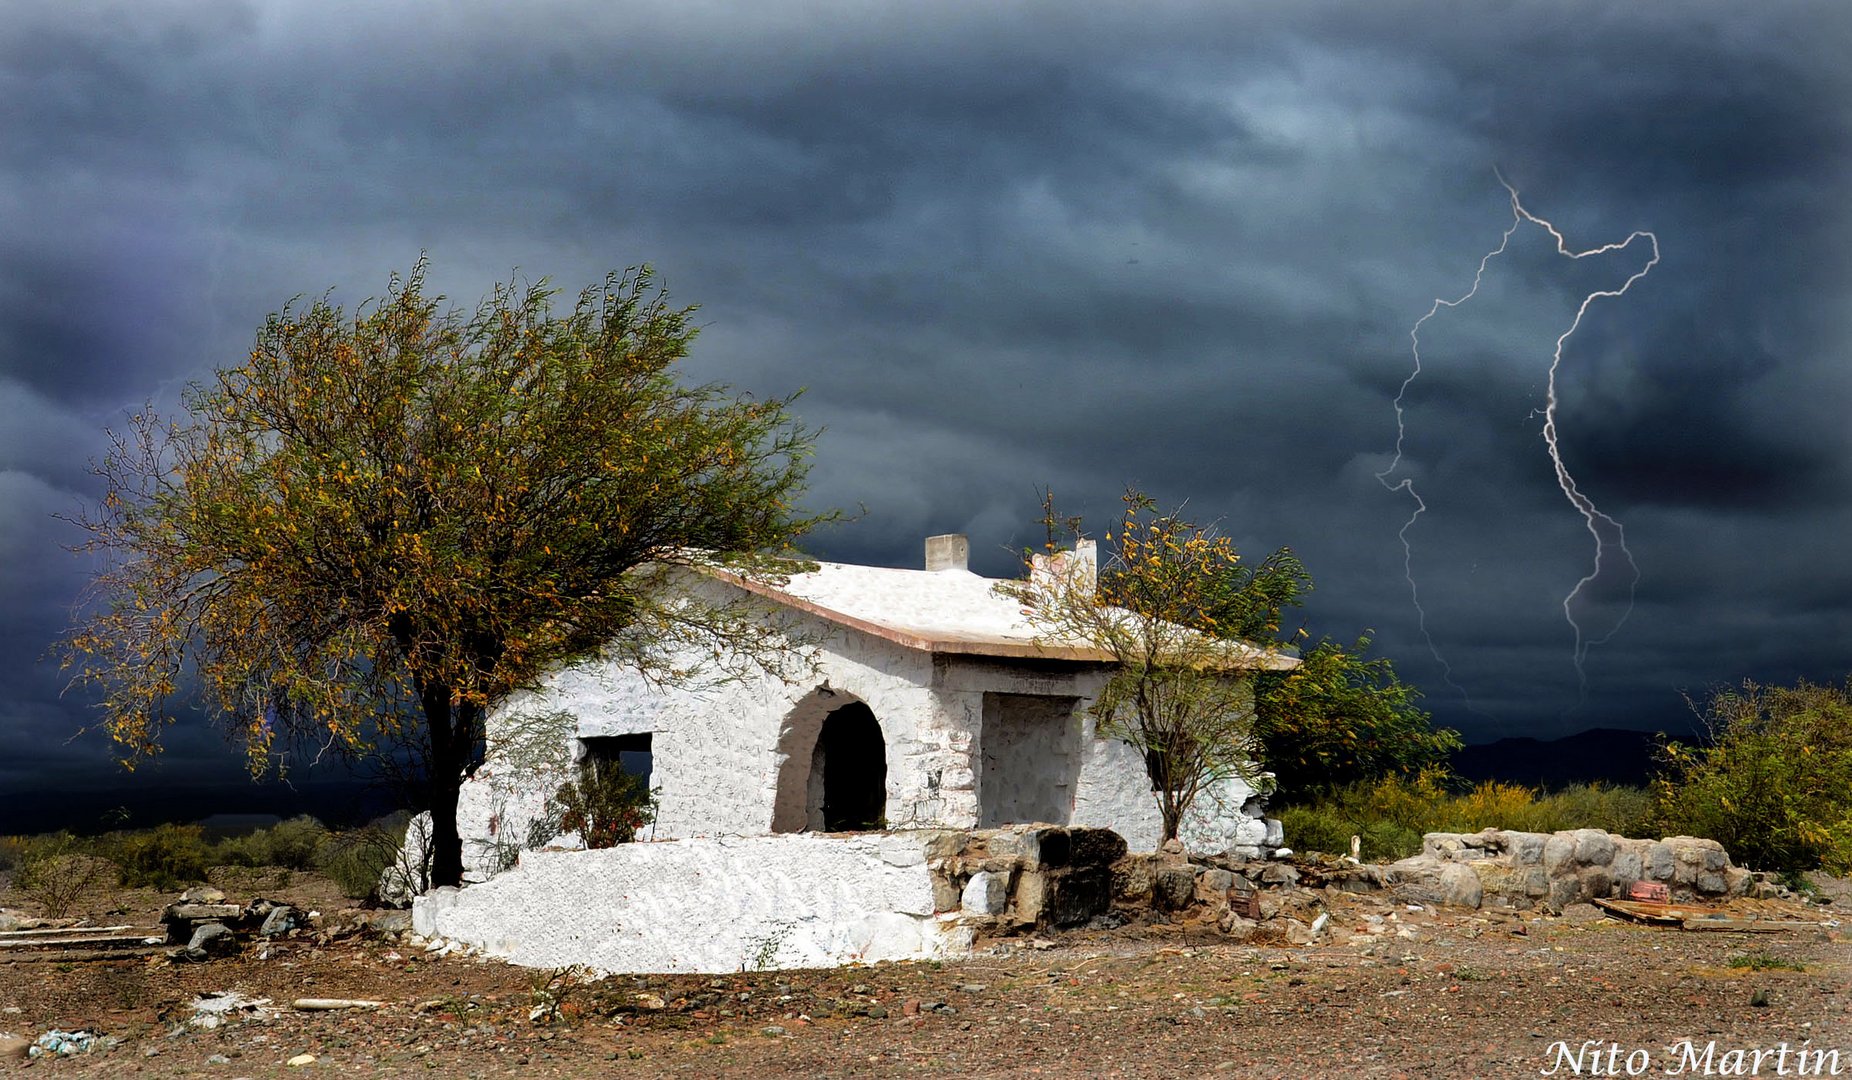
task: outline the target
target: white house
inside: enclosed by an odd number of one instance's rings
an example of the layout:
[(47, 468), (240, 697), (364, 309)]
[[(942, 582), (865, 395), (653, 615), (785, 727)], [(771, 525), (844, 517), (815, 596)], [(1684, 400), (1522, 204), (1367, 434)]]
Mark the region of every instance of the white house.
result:
[[(1109, 827), (1125, 837), (1133, 850), (1151, 850), (1161, 838), (1160, 819), (1142, 758), (1126, 744), (1097, 736), (1087, 708), (1111, 669), (1111, 656), (1088, 643), (1051, 641), (998, 582), (967, 570), (967, 539), (952, 535), (928, 538), (924, 570), (824, 563), (777, 586), (718, 572), (701, 582), (714, 597), (762, 606), (768, 628), (809, 655), (799, 675), (760, 672), (688, 686), (654, 686), (617, 662), (590, 661), (561, 671), (490, 717), (490, 746), (522, 716), (569, 714), (574, 719), (559, 766), (592, 758), (647, 775), (659, 798), (656, 824), (641, 840), (883, 829), (982, 828), (1028, 822)], [(464, 788), (458, 817), (473, 878), (488, 877), (528, 841), (528, 826), (565, 772), (542, 773), (491, 754)], [(1253, 852), (1278, 843), (1277, 824), (1263, 820), (1252, 789), (1230, 778), (1204, 792), (1182, 830), (1193, 850)], [(1285, 668), (1298, 661), (1255, 648), (1252, 668)], [(1088, 542), (1060, 572), (1096, 572)]]

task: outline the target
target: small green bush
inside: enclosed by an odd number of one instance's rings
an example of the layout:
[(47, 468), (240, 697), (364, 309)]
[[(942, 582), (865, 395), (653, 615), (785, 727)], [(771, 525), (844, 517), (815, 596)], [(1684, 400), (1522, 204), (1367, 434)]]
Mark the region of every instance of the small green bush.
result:
[(1666, 768), (1654, 787), (1653, 821), (1665, 832), (1709, 837), (1721, 842), (1739, 864), (1767, 870), (1823, 869), (1838, 874), (1852, 873), (1852, 685), (1825, 686), (1802, 682), (1792, 687), (1764, 687), (1751, 683), (1713, 695), (1701, 711), (1712, 734), (1709, 746), (1665, 745)]
[(0, 836), (0, 872), (12, 869), (18, 864), (21, 854), (29, 842), (28, 837), (14, 835), (10, 836)]
[(1420, 692), (1402, 681), (1386, 657), (1366, 658), (1372, 642), (1367, 632), (1348, 647), (1326, 638), (1305, 651), (1298, 666), (1289, 672), (1261, 674), (1256, 680), (1255, 727), (1263, 766), (1274, 773), (1282, 790), (1295, 791), (1369, 781), (1385, 776), (1410, 778), (1444, 767), (1449, 757), (1463, 746), (1458, 731), (1432, 727), (1430, 714), (1419, 707)]
[(655, 798), (645, 779), (608, 767), (586, 769), (579, 780), (563, 784), (555, 795), (561, 831), (579, 831), (588, 848), (606, 848), (634, 840), (637, 831), (654, 820)]
[(215, 856), (218, 863), (256, 868), (273, 867), (295, 870), (309, 870), (316, 866), (323, 847), (332, 834), (312, 817), (302, 815), (240, 837), (227, 838), (216, 845)]
[(204, 881), (209, 867), (215, 863), (214, 854), (199, 825), (162, 824), (149, 829), (108, 833), (92, 842), (95, 852), (112, 860), (122, 869), (122, 884), (132, 887), (146, 886), (169, 890)]
[(379, 819), (360, 828), (329, 834), (319, 850), (315, 867), (326, 875), (350, 898), (363, 899), (374, 895), (387, 868), (398, 863), (410, 815), (401, 813)]

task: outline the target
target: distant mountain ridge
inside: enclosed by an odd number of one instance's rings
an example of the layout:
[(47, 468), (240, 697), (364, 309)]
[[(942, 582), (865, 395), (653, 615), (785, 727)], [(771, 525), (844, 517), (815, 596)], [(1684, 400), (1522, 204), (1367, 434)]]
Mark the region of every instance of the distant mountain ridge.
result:
[(1600, 727), (1549, 741), (1526, 737), (1509, 737), (1489, 743), (1466, 746), (1452, 757), (1453, 768), (1461, 777), (1476, 782), (1491, 780), (1552, 788), (1596, 782), (1612, 785), (1644, 786), (1656, 768), (1656, 733)]
[(390, 795), (365, 782), (333, 778), (291, 788), (280, 783), (213, 785), (132, 791), (43, 789), (10, 793), (0, 804), (0, 835), (69, 830), (80, 834), (101, 832), (113, 828), (143, 828), (167, 822), (184, 823), (228, 815), (286, 818), (306, 813), (330, 824), (357, 824), (395, 809)]

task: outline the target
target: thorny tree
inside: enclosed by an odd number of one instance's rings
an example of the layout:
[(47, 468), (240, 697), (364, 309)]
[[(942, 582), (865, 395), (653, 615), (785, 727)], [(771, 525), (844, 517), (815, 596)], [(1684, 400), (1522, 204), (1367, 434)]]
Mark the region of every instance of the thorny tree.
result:
[[(1046, 555), (1031, 556), (1028, 580), (1004, 587), (1027, 607), (1047, 642), (1093, 645), (1112, 657), (1113, 670), (1091, 708), (1100, 735), (1125, 741), (1144, 756), (1166, 839), (1176, 838), (1182, 820), (1197, 797), (1223, 778), (1256, 779), (1251, 672), (1292, 667), (1294, 661), (1274, 645), (1239, 640), (1222, 624), (1231, 616), (1230, 582), (1242, 580), (1246, 570), (1231, 539), (1174, 513), (1160, 512), (1146, 495), (1128, 490), (1119, 522), (1106, 535), (1107, 550), (1096, 577), (1070, 553), (1056, 552), (1053, 501), (1043, 504), (1051, 534)], [(1064, 523), (1078, 533), (1078, 519)]]
[(174, 699), (197, 678), (209, 704), (245, 742), (255, 772), (303, 736), (360, 757), (407, 737), (427, 762), (436, 884), (461, 880), (457, 795), (492, 706), (560, 662), (604, 651), (666, 678), (671, 644), (754, 650), (762, 637), (740, 612), (670, 603), (660, 587), (665, 577), (703, 558), (774, 575), (791, 540), (817, 521), (795, 510), (813, 434), (791, 421), (787, 399), (747, 400), (717, 386), (683, 386), (672, 371), (694, 336), (688, 309), (671, 307), (646, 268), (613, 275), (556, 315), (548, 287), (501, 286), (472, 313), (440, 309), (443, 299), (424, 296), (422, 263), (351, 318), (324, 299), (268, 318), (247, 360), (188, 390), (177, 422), (136, 414), (97, 469), (107, 487), (101, 506), (84, 517), (88, 547), (112, 557), (93, 585), (97, 595), (65, 642), (65, 663), (101, 692), (102, 723), (130, 762), (156, 751)]

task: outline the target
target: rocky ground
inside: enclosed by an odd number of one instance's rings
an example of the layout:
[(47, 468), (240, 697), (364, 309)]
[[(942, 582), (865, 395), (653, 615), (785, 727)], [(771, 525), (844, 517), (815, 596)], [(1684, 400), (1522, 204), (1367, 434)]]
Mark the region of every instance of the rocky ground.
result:
[[(0, 1031), (31, 1039), (53, 1029), (102, 1035), (88, 1052), (56, 1059), (7, 1057), (0, 1068), (101, 1076), (306, 1077), (337, 1074), (475, 1077), (891, 1075), (1353, 1077), (1574, 1075), (1567, 1052), (1591, 1075), (1624, 1075), (1630, 1052), (1643, 1075), (1754, 1075), (1797, 1075), (1799, 1050), (1839, 1049), (1844, 1073), (1852, 1073), (1852, 957), (1837, 922), (1852, 912), (1844, 883), (1826, 881), (1829, 902), (1746, 901), (1759, 913), (1813, 924), (1772, 934), (1667, 930), (1611, 921), (1590, 905), (1574, 904), (1561, 916), (1414, 906), (1394, 894), (1318, 891), (1317, 904), (1330, 916), (1313, 944), (1291, 945), (1266, 930), (1243, 942), (1189, 919), (997, 941), (993, 952), (964, 962), (704, 976), (583, 978), (428, 952), (414, 939), (388, 928), (354, 931), (359, 913), (340, 913), (325, 883), (302, 875), (289, 884), (265, 883), (264, 895), (323, 912), (308, 926), (205, 963), (174, 962), (163, 951), (119, 960), (0, 954)], [(92, 919), (152, 926), (168, 898), (146, 893), (113, 896)], [(339, 1011), (298, 1011), (291, 1003), (309, 997), (362, 999), (380, 1004)]]

